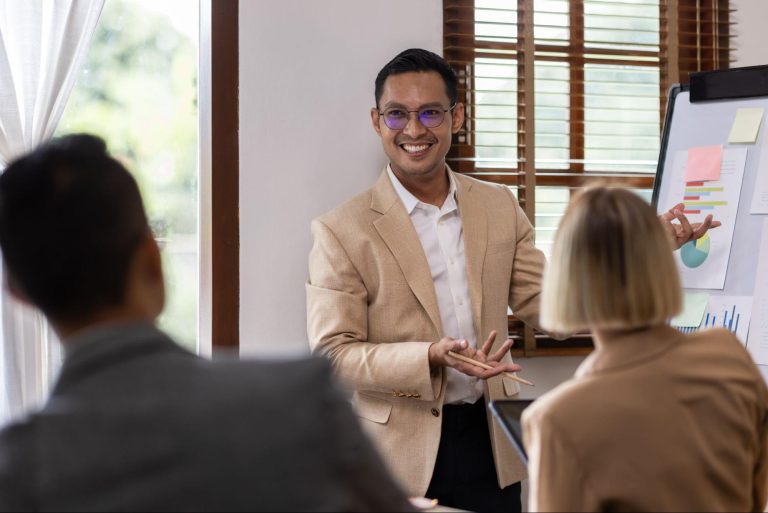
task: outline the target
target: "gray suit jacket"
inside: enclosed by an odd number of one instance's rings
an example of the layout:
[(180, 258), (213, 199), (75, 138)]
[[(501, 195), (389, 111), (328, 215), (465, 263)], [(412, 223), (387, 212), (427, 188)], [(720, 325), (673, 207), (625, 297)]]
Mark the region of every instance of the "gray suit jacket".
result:
[(0, 510), (254, 510), (331, 511), (406, 510), (410, 507), (360, 429), (348, 402), (332, 384), (328, 364), (316, 359), (286, 362), (210, 362), (188, 353), (155, 328), (147, 325), (105, 331), (68, 355), (56, 386), (44, 410), (0, 433)]

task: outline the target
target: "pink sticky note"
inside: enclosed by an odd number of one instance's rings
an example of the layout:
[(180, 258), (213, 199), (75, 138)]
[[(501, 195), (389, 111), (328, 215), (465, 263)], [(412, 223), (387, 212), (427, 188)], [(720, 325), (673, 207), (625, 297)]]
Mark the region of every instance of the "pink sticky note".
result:
[(708, 181), (716, 181), (720, 179), (723, 150), (723, 145), (715, 145), (717, 146), (698, 147), (689, 149), (685, 173), (685, 182)]

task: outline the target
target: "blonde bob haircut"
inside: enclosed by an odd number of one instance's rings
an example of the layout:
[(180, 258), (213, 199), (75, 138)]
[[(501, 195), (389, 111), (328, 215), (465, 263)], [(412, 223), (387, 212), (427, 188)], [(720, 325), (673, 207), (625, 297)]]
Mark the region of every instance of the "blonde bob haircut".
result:
[(596, 187), (587, 189), (572, 202), (560, 224), (553, 247), (552, 258), (544, 277), (542, 301), (541, 324), (545, 329), (558, 333), (572, 333), (583, 330), (621, 330), (663, 324), (680, 311), (682, 298), (681, 287), (677, 268), (673, 258), (670, 238), (652, 208), (642, 199), (628, 190), (617, 188)]

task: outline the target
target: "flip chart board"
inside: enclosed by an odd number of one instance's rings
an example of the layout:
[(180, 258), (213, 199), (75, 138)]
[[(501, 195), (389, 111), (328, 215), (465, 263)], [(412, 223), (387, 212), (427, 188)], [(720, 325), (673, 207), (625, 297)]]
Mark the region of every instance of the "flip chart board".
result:
[[(702, 240), (684, 246), (675, 256), (686, 293), (694, 295), (708, 294), (710, 298), (700, 327), (720, 326), (731, 329), (749, 349), (764, 374), (768, 378), (768, 291), (761, 290), (768, 284), (768, 265), (759, 262), (761, 249), (768, 250), (768, 206), (768, 124), (765, 120), (768, 110), (768, 65), (714, 72), (693, 74), (690, 86), (674, 86), (670, 91), (662, 141), (662, 148), (654, 187), (653, 202), (659, 213), (679, 203), (685, 203), (685, 214), (693, 221), (699, 221), (709, 214), (724, 223)], [(720, 173), (715, 173), (710, 167), (720, 165)], [(698, 328), (682, 327), (687, 333)]]

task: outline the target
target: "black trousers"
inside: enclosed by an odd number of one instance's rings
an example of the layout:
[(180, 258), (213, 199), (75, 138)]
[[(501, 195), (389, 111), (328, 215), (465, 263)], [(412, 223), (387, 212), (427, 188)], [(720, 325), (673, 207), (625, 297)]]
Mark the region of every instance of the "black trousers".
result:
[(473, 405), (446, 405), (443, 409), (442, 433), (434, 473), (426, 497), (438, 499), (440, 505), (476, 512), (521, 512), (521, 486), (519, 482), (503, 489), (499, 488), (493, 456), (484, 400), (482, 398)]

